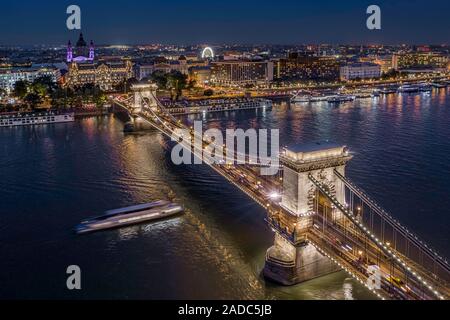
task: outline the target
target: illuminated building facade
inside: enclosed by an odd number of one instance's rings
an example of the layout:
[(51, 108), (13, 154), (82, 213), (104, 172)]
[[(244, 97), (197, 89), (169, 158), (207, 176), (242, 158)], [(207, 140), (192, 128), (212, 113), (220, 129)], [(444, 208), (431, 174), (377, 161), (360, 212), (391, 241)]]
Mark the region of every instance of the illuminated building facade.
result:
[(340, 68), (340, 78), (344, 81), (356, 79), (368, 79), (379, 78), (381, 75), (381, 69), (380, 65), (372, 63), (355, 63), (351, 64), (348, 64)]
[(109, 91), (113, 90), (115, 86), (132, 77), (132, 61), (125, 59), (117, 59), (112, 61), (102, 60), (90, 63), (80, 63), (72, 62), (69, 66), (69, 72), (68, 72), (66, 85), (70, 87), (81, 86), (87, 84), (91, 84), (98, 85), (102, 90)]
[(127, 59), (113, 59), (95, 60), (95, 52), (94, 45), (92, 41), (88, 47), (81, 33), (74, 49), (69, 41), (67, 49), (67, 62), (70, 64), (66, 78), (66, 85), (70, 87), (81, 86), (87, 84), (91, 84), (98, 85), (102, 90), (109, 91), (113, 90), (115, 86), (132, 77), (132, 62)]
[(190, 79), (195, 81), (197, 85), (203, 85), (209, 83), (211, 78), (211, 68), (208, 66), (197, 66), (189, 69), (189, 77)]
[(163, 73), (169, 73), (173, 71), (177, 71), (183, 74), (188, 75), (190, 74), (190, 69), (194, 67), (202, 67), (207, 65), (207, 61), (194, 60), (182, 55), (176, 60), (171, 60), (161, 57), (160, 57), (154, 61), (147, 63), (136, 63), (134, 67), (134, 76), (139, 80), (150, 77), (154, 72), (159, 71)]
[(28, 68), (16, 68), (0, 69), (0, 88), (6, 90), (7, 93), (10, 93), (14, 88), (16, 81), (26, 81), (31, 83), (38, 78), (45, 76), (48, 76), (56, 83), (60, 82), (61, 78), (61, 74), (59, 68), (49, 67), (32, 67)]
[(373, 62), (374, 63), (380, 66), (381, 70), (382, 73), (386, 73), (391, 70), (393, 69), (392, 60), (392, 56), (390, 55), (386, 55), (382, 56), (379, 56), (374, 59)]
[(449, 59), (447, 55), (437, 53), (427, 52), (415, 52), (411, 53), (395, 53), (392, 58), (392, 65), (395, 70), (408, 69), (446, 69), (449, 63)]
[(249, 84), (267, 83), (273, 80), (273, 62), (269, 61), (256, 61), (236, 60), (234, 61), (223, 61), (213, 62), (210, 64), (211, 68), (211, 82), (217, 84), (229, 86), (235, 86)]
[(331, 81), (338, 80), (339, 76), (339, 62), (333, 57), (320, 57), (300, 54), (298, 53), (290, 53), (288, 57), (279, 59), (276, 63), (276, 71), (275, 69), (276, 78), (284, 80), (326, 80)]

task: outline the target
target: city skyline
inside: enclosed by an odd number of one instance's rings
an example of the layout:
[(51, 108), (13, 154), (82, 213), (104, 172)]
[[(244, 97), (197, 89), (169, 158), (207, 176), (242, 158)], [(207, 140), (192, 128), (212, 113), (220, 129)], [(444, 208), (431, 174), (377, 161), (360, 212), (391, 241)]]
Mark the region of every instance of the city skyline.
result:
[(301, 3), (289, 0), (280, 1), (277, 6), (251, 1), (240, 3), (233, 1), (225, 3), (213, 3), (202, 1), (188, 5), (180, 1), (172, 2), (170, 6), (160, 1), (145, 3), (133, 0), (126, 5), (115, 3), (89, 3), (83, 0), (76, 3), (81, 7), (82, 17), (81, 30), (68, 30), (65, 23), (67, 18), (66, 9), (71, 3), (63, 0), (57, 4), (47, 1), (34, 2), (27, 0), (20, 3), (7, 3), (3, 5), (0, 23), (0, 45), (38, 45), (42, 44), (55, 45), (66, 43), (68, 39), (74, 38), (80, 31), (89, 35), (88, 39), (95, 39), (97, 44), (124, 44), (128, 45), (154, 43), (186, 45), (191, 44), (282, 44), (322, 43), (339, 44), (431, 44), (440, 45), (449, 43), (450, 24), (445, 16), (450, 8), (450, 4), (446, 1), (434, 0), (430, 2), (420, 1), (376, 1), (381, 9), (382, 30), (368, 30), (366, 26), (366, 9), (373, 2), (365, 1), (348, 1), (344, 3), (336, 3), (324, 0), (317, 3)]
[[(175, 300), (162, 306), (168, 316), (198, 317), (230, 316), (257, 317), (281, 315), (275, 300), (450, 300), (450, 248), (447, 243), (450, 227), (450, 172), (448, 162), (450, 127), (450, 0), (383, 0), (313, 1), (285, 0), (266, 2), (229, 0), (224, 2), (143, 0), (59, 2), (22, 0), (3, 4), (0, 14), (0, 146), (2, 204), (0, 211), (0, 246), (4, 263), (0, 264), (0, 300)], [(296, 304), (288, 317), (305, 310), (302, 302), (301, 311)]]

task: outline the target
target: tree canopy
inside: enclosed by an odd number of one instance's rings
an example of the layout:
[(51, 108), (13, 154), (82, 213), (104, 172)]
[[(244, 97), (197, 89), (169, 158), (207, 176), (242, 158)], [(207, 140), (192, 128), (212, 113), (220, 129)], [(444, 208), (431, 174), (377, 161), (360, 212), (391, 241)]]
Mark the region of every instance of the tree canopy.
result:
[(14, 86), (13, 95), (18, 98), (22, 99), (27, 95), (29, 86), (31, 84), (27, 81), (23, 80), (20, 80), (16, 82)]
[(24, 100), (29, 107), (34, 110), (38, 106), (42, 103), (43, 100), (39, 94), (33, 92), (29, 92), (24, 98)]
[(172, 101), (173, 100), (177, 100), (182, 95), (182, 91), (189, 88), (194, 86), (196, 82), (188, 82), (188, 76), (178, 71), (171, 71), (170, 73), (166, 73), (160, 70), (156, 70), (158, 71), (153, 72), (150, 78), (151, 81), (155, 82), (160, 90), (166, 90), (170, 91)]

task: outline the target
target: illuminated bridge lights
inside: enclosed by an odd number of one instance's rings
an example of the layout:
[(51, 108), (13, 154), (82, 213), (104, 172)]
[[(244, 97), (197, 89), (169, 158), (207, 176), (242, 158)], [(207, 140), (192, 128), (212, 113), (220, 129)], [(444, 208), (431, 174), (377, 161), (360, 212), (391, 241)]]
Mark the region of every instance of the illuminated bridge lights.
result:
[[(373, 234), (359, 221), (355, 217), (353, 213), (348, 210), (348, 205), (344, 206), (338, 201), (336, 197), (322, 187), (322, 184), (315, 179), (312, 175), (309, 175), (310, 180), (325, 194), (332, 200), (333, 204), (347, 216), (354, 224), (359, 226), (377, 245), (389, 256), (393, 258), (401, 264), (411, 274), (419, 281), (436, 295), (440, 300), (445, 298), (435, 290), (404, 262), (390, 250)], [(169, 136), (174, 133), (174, 128), (182, 128), (183, 127), (178, 120), (174, 120), (175, 125), (170, 124), (172, 122), (161, 119), (155, 111), (148, 107), (148, 113), (144, 112), (138, 115), (164, 134)], [(216, 166), (210, 165), (213, 169), (245, 193), (252, 199), (263, 207), (270, 207), (270, 203), (265, 204), (235, 181), (224, 172), (223, 172)], [(353, 277), (370, 289), (359, 277), (345, 266), (316, 246), (315, 244), (314, 246), (317, 250), (325, 255), (342, 268)], [(313, 212), (308, 212), (300, 216), (310, 216), (317, 213)], [(380, 208), (379, 210), (386, 216), (397, 222)], [(383, 297), (373, 290), (372, 290), (379, 298), (384, 299)], [(130, 109), (119, 102), (118, 104), (127, 109)], [(194, 148), (194, 154), (201, 151)], [(406, 228), (397, 223), (403, 230), (407, 230)], [(436, 252), (430, 249), (436, 256), (438, 256)], [(341, 178), (345, 184), (347, 180)], [(164, 112), (164, 107), (161, 107), (161, 111)], [(378, 204), (373, 206), (379, 208)], [(413, 235), (412, 237), (416, 239), (418, 238)], [(417, 242), (424, 243), (417, 239)], [(409, 234), (412, 234), (408, 231), (405, 231)], [(172, 117), (169, 113), (168, 117)], [(147, 104), (147, 103), (144, 99), (144, 103)], [(423, 245), (428, 248), (426, 244)]]
[(390, 221), (395, 223), (399, 227), (410, 236), (412, 237), (423, 246), (427, 249), (442, 262), (448, 266), (449, 266), (448, 261), (440, 255), (437, 251), (433, 249), (421, 240), (416, 235), (411, 232), (397, 220), (390, 215), (382, 208), (375, 202), (370, 198), (359, 188), (355, 185), (348, 179), (344, 177), (336, 170), (334, 170), (335, 173), (349, 188), (350, 186), (364, 196), (364, 199), (381, 212), (382, 216), (387, 217)]
[[(376, 243), (380, 245), (383, 250), (395, 260), (404, 266), (408, 265), (398, 257), (390, 250), (383, 248), (382, 243), (378, 238), (369, 231), (363, 229)], [(323, 188), (321, 183), (318, 181), (310, 174), (309, 177), (323, 193), (329, 195), (329, 193)], [(421, 281), (422, 284), (426, 286), (434, 293), (434, 288), (430, 286), (420, 277), (414, 272), (411, 273), (415, 276), (417, 280)], [(349, 215), (350, 220), (357, 225), (362, 226), (360, 222), (355, 219), (353, 215)], [(343, 206), (339, 203), (335, 197), (329, 196), (330, 200), (337, 202), (337, 207), (343, 208)], [(342, 210), (347, 216), (350, 211), (347, 210)], [(438, 293), (437, 295), (439, 299), (443, 299), (443, 296)]]
[(382, 300), (386, 299), (374, 289), (369, 286), (364, 280), (359, 277), (338, 261), (329, 255), (317, 246), (314, 243), (310, 242), (316, 249), (318, 251), (322, 254), (329, 258), (331, 260), (342, 269), (346, 271), (349, 275), (362, 284), (379, 298)]

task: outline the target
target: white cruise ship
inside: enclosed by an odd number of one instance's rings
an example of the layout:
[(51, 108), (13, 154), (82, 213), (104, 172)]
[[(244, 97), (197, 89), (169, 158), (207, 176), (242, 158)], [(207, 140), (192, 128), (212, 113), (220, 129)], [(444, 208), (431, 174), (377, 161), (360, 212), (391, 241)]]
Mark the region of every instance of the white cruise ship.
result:
[(45, 112), (41, 112), (39, 113), (16, 113), (12, 114), (0, 115), (0, 127), (20, 126), (31, 125), (48, 124), (55, 123), (74, 122), (74, 113), (67, 113)]

